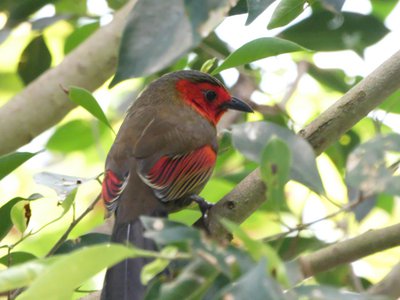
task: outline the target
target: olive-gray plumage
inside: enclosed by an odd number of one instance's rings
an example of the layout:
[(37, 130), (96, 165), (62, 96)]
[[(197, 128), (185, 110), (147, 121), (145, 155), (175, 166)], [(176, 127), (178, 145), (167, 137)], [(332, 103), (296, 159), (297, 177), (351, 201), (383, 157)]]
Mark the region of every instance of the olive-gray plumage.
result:
[[(103, 198), (110, 213), (115, 212), (115, 223), (111, 240), (118, 243), (131, 242), (137, 247), (156, 251), (155, 243), (143, 237), (143, 227), (139, 219), (140, 215), (155, 216), (166, 216), (169, 212), (178, 210), (191, 202), (190, 197), (200, 192), (211, 175), (217, 152), (216, 123), (227, 108), (251, 111), (251, 109), (237, 99), (230, 96), (226, 89), (219, 81), (207, 74), (196, 71), (181, 71), (165, 75), (152, 83), (142, 93), (129, 109), (107, 157), (105, 177), (103, 184)], [(102, 300), (135, 300), (144, 299), (145, 288), (140, 281), (140, 272), (147, 259), (128, 259), (107, 270), (102, 296)]]

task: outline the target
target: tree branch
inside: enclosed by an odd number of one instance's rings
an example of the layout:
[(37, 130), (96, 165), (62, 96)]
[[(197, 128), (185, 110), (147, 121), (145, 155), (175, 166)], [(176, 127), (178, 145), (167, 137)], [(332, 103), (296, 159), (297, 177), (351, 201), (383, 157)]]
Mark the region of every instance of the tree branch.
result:
[(58, 122), (71, 110), (76, 107), (59, 86), (65, 86), (76, 85), (92, 91), (99, 87), (115, 72), (119, 45), (120, 40), (125, 23), (126, 17), (137, 0), (132, 0), (116, 13), (112, 22), (101, 28), (68, 55), (58, 66), (48, 70), (0, 108), (0, 134), (1, 138), (0, 149), (0, 155), (10, 152), (29, 142), (35, 137)]
[(400, 88), (400, 50), (391, 57), (349, 91), (340, 99), (305, 128), (299, 132), (299, 135), (307, 139), (314, 149), (316, 154), (320, 154), (331, 144), (338, 139), (371, 111), (384, 101), (387, 97)]
[[(386, 99), (388, 96), (400, 88), (400, 50), (355, 86), (333, 105), (311, 123), (302, 130), (299, 134), (309, 141), (316, 154), (320, 154), (322, 152), (355, 124), (367, 115), (373, 109)], [(213, 236), (220, 239), (229, 236), (219, 221), (223, 217), (237, 223), (241, 223), (257, 210), (266, 199), (265, 191), (266, 187), (261, 179), (258, 168), (237, 185), (236, 188), (219, 201), (209, 212), (206, 226)], [(201, 226), (201, 222), (198, 222), (194, 225)]]
[(373, 295), (383, 295), (388, 296), (394, 299), (396, 299), (400, 298), (400, 261), (398, 264), (394, 266), (392, 270), (379, 282), (368, 289), (367, 293)]
[(353, 238), (334, 244), (310, 254), (301, 256), (294, 261), (294, 262), (299, 264), (303, 278), (304, 279), (342, 264), (352, 262), (368, 255), (388, 249), (400, 245), (400, 224), (396, 224), (382, 229), (372, 230)]
[(357, 200), (349, 202), (348, 204), (342, 207), (336, 211), (312, 221), (311, 222), (298, 224), (297, 226), (292, 228), (288, 228), (286, 231), (273, 235), (267, 237), (262, 241), (267, 242), (283, 238), (294, 232), (299, 232), (302, 230), (306, 229), (315, 224), (325, 220), (333, 218), (342, 213), (351, 211), (353, 209), (361, 203), (363, 202), (358, 199)]
[(46, 257), (48, 257), (52, 256), (67, 239), (72, 230), (73, 230), (84, 217), (92, 211), (101, 198), (101, 194), (99, 194), (95, 199), (86, 209), (77, 219), (73, 220), (67, 229), (64, 233), (50, 250), (47, 254)]

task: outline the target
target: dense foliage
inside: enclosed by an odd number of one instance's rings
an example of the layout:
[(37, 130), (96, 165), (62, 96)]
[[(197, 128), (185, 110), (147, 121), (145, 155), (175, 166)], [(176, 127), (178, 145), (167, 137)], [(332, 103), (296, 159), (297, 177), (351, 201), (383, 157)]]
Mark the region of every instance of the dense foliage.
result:
[[(399, 123), (399, 90), (316, 158), (314, 148), (304, 139), (295, 133), (316, 118), (330, 105), (364, 78), (360, 76), (350, 76), (340, 69), (322, 69), (314, 62), (318, 53), (351, 50), (361, 57), (367, 48), (377, 43), (389, 33), (384, 21), (399, 2), (370, 0), (371, 10), (368, 14), (341, 11), (345, 0), (241, 0), (236, 3), (227, 0), (181, 1), (138, 0), (129, 14), (122, 36), (115, 75), (92, 95), (94, 86), (84, 88), (59, 82), (56, 88), (68, 95), (68, 105), (78, 106), (55, 126), (49, 122), (49, 129), (25, 148), (0, 156), (0, 295), (21, 299), (78, 299), (101, 288), (104, 269), (127, 257), (146, 256), (156, 258), (143, 270), (142, 279), (151, 286), (146, 299), (339, 299), (378, 299), (371, 293), (365, 293), (398, 263), (399, 249), (396, 240), (381, 248), (374, 245), (371, 251), (362, 245), (353, 252), (360, 253), (338, 262), (335, 267), (306, 279), (302, 264), (318, 250), (359, 235), (371, 229), (383, 228), (398, 222), (400, 214), (398, 197), (400, 193), (399, 165), (400, 159), (400, 136), (396, 133)], [(236, 220), (220, 220), (233, 237), (232, 242), (216, 241), (192, 226), (201, 215), (195, 206), (170, 216), (169, 220), (143, 218), (147, 237), (154, 239), (160, 247), (159, 253), (108, 243), (109, 234), (104, 233), (104, 210), (98, 197), (105, 157), (128, 106), (146, 84), (165, 73), (185, 68), (201, 70), (227, 81), (232, 91), (252, 105), (257, 112), (251, 116), (231, 115), (221, 122), (219, 156), (213, 176), (201, 195), (209, 201), (217, 202), (257, 168), (266, 187), (265, 201), (240, 227)], [(0, 101), (1, 105), (31, 85), (50, 68), (56, 68), (100, 31), (115, 13), (126, 4), (124, 0), (109, 0), (96, 10), (96, 1), (82, 0), (8, 0), (0, 2)], [(247, 14), (246, 26), (257, 19), (266, 10), (271, 12), (269, 19), (264, 19), (266, 36), (261, 36), (234, 50), (216, 34), (215, 29), (219, 23), (233, 15)], [(283, 67), (268, 73), (261, 66), (254, 61), (283, 54), (298, 71), (284, 92), (269, 93), (264, 90), (267, 75), (272, 77), (272, 82), (289, 71)], [(268, 33), (275, 28), (281, 29), (273, 37)], [(168, 266), (167, 275), (155, 276)], [(91, 49), (94, 57), (104, 49)], [(239, 74), (235, 83), (226, 79)], [(394, 296), (389, 289), (382, 297)], [(388, 115), (396, 122), (385, 122)], [(361, 258), (357, 265), (347, 264)]]

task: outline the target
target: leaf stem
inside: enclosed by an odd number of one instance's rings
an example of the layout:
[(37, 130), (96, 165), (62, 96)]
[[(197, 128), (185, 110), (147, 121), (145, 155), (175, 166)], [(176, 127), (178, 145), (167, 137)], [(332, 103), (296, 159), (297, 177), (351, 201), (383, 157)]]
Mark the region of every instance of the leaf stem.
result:
[(47, 254), (46, 257), (48, 257), (54, 254), (58, 249), (67, 239), (70, 233), (75, 227), (88, 213), (92, 211), (101, 198), (101, 194), (99, 194), (96, 198), (87, 208), (79, 217), (73, 220), (68, 228), (65, 232), (60, 238), (57, 242), (50, 250)]

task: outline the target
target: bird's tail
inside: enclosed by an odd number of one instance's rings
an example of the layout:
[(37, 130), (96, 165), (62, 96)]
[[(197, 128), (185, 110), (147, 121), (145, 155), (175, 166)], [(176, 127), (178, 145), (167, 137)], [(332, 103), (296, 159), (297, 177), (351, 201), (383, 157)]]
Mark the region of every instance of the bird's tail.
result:
[[(140, 277), (141, 271), (144, 265), (152, 260), (148, 258), (135, 258), (125, 260), (107, 270), (101, 298), (101, 300), (141, 300), (145, 297), (146, 287), (141, 282)], [(143, 237), (144, 227), (139, 219), (136, 219), (128, 223), (119, 224), (115, 224), (111, 238), (111, 242), (126, 244), (127, 241), (136, 247), (148, 250), (158, 250), (153, 240)]]

